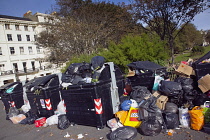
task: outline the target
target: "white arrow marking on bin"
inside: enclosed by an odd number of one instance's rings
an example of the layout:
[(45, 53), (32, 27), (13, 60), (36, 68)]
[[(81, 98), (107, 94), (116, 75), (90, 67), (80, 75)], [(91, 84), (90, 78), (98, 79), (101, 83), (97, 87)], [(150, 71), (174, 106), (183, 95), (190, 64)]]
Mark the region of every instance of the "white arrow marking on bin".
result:
[(96, 114), (102, 114), (103, 112), (101, 100), (101, 98), (97, 99), (94, 99), (95, 106), (96, 112)]
[(65, 112), (67, 112), (66, 109), (66, 105), (64, 101), (64, 99), (62, 99), (62, 102), (65, 109)]
[(47, 110), (52, 110), (52, 108), (51, 104), (50, 99), (45, 99), (45, 103), (46, 103)]
[(15, 102), (13, 101), (9, 102), (11, 103), (11, 107), (15, 107)]

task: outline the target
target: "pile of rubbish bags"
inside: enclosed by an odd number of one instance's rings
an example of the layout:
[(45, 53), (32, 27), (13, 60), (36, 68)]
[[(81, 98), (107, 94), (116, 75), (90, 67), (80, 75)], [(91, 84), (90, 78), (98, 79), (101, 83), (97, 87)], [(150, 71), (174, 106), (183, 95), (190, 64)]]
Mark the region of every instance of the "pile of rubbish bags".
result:
[[(190, 128), (196, 130), (200, 130), (204, 129), (206, 132), (210, 130), (210, 52), (194, 62), (191, 58), (187, 61), (182, 61), (179, 66), (170, 71), (165, 67), (149, 61), (139, 61), (128, 64), (129, 72), (124, 80), (124, 89), (119, 89), (125, 92), (123, 94), (119, 94), (120, 103), (118, 112), (114, 113), (113, 118), (107, 121), (107, 126), (110, 127), (111, 131), (107, 136), (109, 139), (114, 140), (134, 139), (137, 135), (139, 133), (146, 136), (155, 136), (159, 134), (164, 130), (170, 135), (173, 135), (174, 130), (178, 128)], [(26, 92), (23, 89), (23, 99), (21, 109), (18, 108), (10, 104), (6, 111), (7, 119), (11, 120), (14, 124), (33, 124), (37, 127), (52, 125), (57, 125), (59, 130), (68, 128), (71, 124), (66, 115), (66, 108), (60, 95), (59, 98), (59, 104), (57, 99), (56, 107), (53, 108), (53, 115), (45, 117), (33, 111), (27, 98)], [(91, 83), (96, 83), (100, 80), (109, 79), (106, 73), (101, 76), (104, 67), (105, 59), (101, 56), (92, 57), (91, 63), (72, 63), (65, 72), (59, 76), (57, 80), (60, 87), (64, 88), (70, 85), (83, 85)], [(36, 80), (32, 80), (26, 83), (26, 88), (35, 91), (34, 94), (40, 94), (41, 89), (47, 89), (42, 82), (38, 87), (30, 87), (32, 82), (35, 86)], [(48, 78), (44, 78), (49, 80), (44, 84), (48, 86), (54, 83)], [(11, 88), (6, 91), (12, 93)], [(3, 101), (4, 105), (9, 103)], [(57, 78), (57, 75), (50, 77)], [(12, 86), (12, 90), (16, 87)]]
[[(164, 131), (171, 135), (175, 132), (175, 129), (184, 128), (190, 128), (194, 130), (203, 130), (208, 133), (210, 129), (210, 58), (210, 52), (195, 62), (191, 59), (187, 61), (182, 61), (178, 68), (176, 68), (172, 73), (168, 72), (165, 68), (149, 61), (139, 61), (128, 64), (129, 70), (126, 80), (126, 91), (121, 98), (120, 111), (115, 113), (115, 117), (107, 122), (112, 131), (109, 135), (111, 140), (118, 139), (133, 139), (139, 133), (146, 136), (155, 136)], [(170, 79), (172, 74), (175, 74), (174, 79)]]

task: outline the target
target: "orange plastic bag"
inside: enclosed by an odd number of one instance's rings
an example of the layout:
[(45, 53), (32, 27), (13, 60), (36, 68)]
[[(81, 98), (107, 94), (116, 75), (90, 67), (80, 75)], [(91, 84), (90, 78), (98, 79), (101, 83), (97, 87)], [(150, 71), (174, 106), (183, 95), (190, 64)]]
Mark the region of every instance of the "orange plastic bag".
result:
[(124, 126), (129, 126), (137, 128), (140, 126), (141, 122), (141, 121), (138, 120), (138, 108), (136, 108), (130, 107), (130, 109), (128, 113), (127, 117), (124, 123)]
[(204, 124), (204, 120), (203, 109), (198, 106), (196, 106), (191, 110), (189, 111), (191, 124), (191, 128), (195, 130), (200, 130), (202, 129)]
[(127, 117), (128, 113), (128, 111), (119, 111), (115, 113), (115, 115), (118, 119), (119, 118), (120, 121), (123, 125)]

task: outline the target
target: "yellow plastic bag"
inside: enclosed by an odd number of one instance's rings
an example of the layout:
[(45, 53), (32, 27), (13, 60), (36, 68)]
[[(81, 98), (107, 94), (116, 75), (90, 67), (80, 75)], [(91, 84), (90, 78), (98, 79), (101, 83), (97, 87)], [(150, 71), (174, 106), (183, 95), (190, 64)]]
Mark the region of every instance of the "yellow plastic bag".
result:
[(196, 106), (191, 110), (189, 111), (191, 124), (191, 128), (195, 130), (200, 130), (202, 129), (204, 124), (204, 120), (203, 109), (198, 106)]
[(120, 121), (123, 125), (125, 121), (128, 114), (128, 111), (119, 111), (115, 113), (115, 115), (118, 119), (119, 118)]
[(136, 108), (130, 107), (130, 109), (126, 118), (125, 123), (124, 121), (124, 126), (129, 126), (137, 128), (140, 126), (141, 122), (141, 121), (138, 120), (138, 108)]

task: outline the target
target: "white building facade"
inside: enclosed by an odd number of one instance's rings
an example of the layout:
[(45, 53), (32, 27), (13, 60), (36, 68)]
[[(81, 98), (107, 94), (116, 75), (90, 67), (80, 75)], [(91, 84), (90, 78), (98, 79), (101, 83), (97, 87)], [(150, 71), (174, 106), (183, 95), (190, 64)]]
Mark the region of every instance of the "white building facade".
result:
[(36, 38), (41, 31), (44, 30), (45, 23), (51, 15), (39, 13), (32, 15), (30, 11), (24, 14), (24, 18), (8, 16), (6, 15), (0, 15), (0, 86), (10, 82), (14, 82), (19, 80), (22, 81), (28, 79), (32, 79), (35, 77), (43, 76), (45, 75), (59, 72), (59, 70), (51, 67), (51, 69), (45, 69), (51, 65), (47, 62), (45, 62), (46, 51), (40, 47), (35, 44)]

